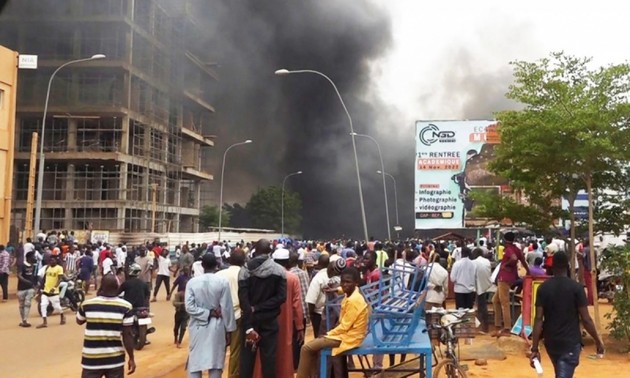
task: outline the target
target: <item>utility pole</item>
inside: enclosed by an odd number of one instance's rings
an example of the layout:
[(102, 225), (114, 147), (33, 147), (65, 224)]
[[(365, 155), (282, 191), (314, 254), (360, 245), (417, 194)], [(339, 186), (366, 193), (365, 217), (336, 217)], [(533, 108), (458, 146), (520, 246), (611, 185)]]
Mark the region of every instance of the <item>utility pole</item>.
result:
[(151, 184), (152, 194), (152, 220), (151, 233), (155, 233), (156, 216), (157, 204), (157, 185), (158, 184), (155, 183)]
[(33, 237), (33, 214), (34, 208), (35, 186), (35, 178), (37, 158), (38, 132), (33, 132), (32, 134), (28, 182), (27, 202), (26, 211), (26, 220), (24, 228), (23, 241), (28, 237)]

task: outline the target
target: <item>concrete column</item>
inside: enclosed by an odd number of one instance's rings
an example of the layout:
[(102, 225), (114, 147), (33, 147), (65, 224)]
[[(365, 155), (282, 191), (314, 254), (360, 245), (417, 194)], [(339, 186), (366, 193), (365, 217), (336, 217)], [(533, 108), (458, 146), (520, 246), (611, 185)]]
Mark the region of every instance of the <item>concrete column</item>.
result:
[(72, 152), (76, 152), (77, 150), (77, 128), (78, 120), (73, 118), (68, 118), (68, 122), (67, 145), (67, 151)]
[[(200, 202), (199, 202), (201, 191), (201, 186), (199, 181), (195, 181), (194, 185), (195, 205), (193, 206), (197, 209), (201, 208), (200, 207)], [(199, 232), (199, 218), (200, 217), (196, 216), (193, 221), (193, 232)]]
[(127, 189), (128, 181), (128, 164), (122, 162), (119, 166), (119, 170), (118, 177), (119, 177), (118, 184), (119, 182), (118, 191), (118, 201), (127, 201), (127, 195), (128, 187)]
[(144, 127), (143, 154), (142, 158), (143, 157), (147, 159), (151, 159), (151, 132), (152, 128), (150, 126), (146, 125)]
[(64, 195), (61, 200), (71, 201), (65, 209), (64, 224), (64, 229), (69, 230), (74, 229), (73, 222), (73, 210), (75, 202), (75, 165), (73, 164), (68, 164), (67, 169), (67, 177), (65, 181)]
[(122, 130), (120, 143), (118, 151), (125, 154), (130, 154), (130, 148), (129, 141), (131, 133), (131, 127), (132, 122), (128, 116), (124, 116), (121, 121)]

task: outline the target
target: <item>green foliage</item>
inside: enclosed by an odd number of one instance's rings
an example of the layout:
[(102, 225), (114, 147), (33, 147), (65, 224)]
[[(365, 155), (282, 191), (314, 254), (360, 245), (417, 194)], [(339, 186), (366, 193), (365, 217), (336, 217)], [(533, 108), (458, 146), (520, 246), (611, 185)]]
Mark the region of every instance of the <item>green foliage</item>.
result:
[[(260, 190), (253, 194), (246, 206), (246, 208), (251, 217), (252, 226), (256, 228), (270, 229), (280, 231), (282, 227), (281, 207), (282, 193), (282, 188), (275, 186), (271, 186)], [(285, 234), (297, 233), (299, 231), (302, 219), (301, 215), (302, 203), (299, 194), (285, 189), (284, 196), (284, 228)]]
[[(542, 211), (552, 210), (557, 199), (563, 196), (567, 197), (572, 207), (578, 191), (590, 184), (595, 192), (608, 188), (621, 187), (627, 175), (624, 168), (630, 154), (630, 150), (626, 147), (630, 141), (630, 106), (627, 101), (627, 95), (630, 91), (630, 65), (623, 64), (591, 69), (589, 58), (579, 58), (555, 52), (551, 57), (535, 62), (513, 61), (515, 83), (509, 87), (507, 97), (522, 104), (524, 109), (499, 112), (501, 144), (496, 147), (496, 159), (489, 165), (492, 171), (509, 180), (511, 186), (525, 195), (532, 206)], [(622, 229), (621, 217), (611, 217), (601, 223), (608, 228)], [(600, 211), (602, 217), (613, 214)]]
[(224, 214), (229, 214), (230, 224), (231, 227), (240, 228), (247, 228), (252, 226), (251, 217), (247, 209), (238, 203), (235, 203), (231, 205), (226, 203), (223, 208)]
[(615, 293), (613, 305), (613, 312), (605, 315), (611, 321), (607, 328), (610, 332), (610, 335), (616, 339), (625, 339), (630, 346), (630, 244), (620, 247), (615, 247), (607, 250), (602, 256), (602, 260), (600, 266), (601, 269), (611, 272), (621, 277), (621, 282), (624, 289)]
[[(201, 208), (199, 219), (200, 228), (204, 231), (211, 227), (218, 227), (219, 219), (219, 211), (217, 206), (207, 205)], [(230, 215), (223, 210), (221, 224), (222, 222), (222, 227), (228, 227), (230, 223)]]
[(474, 215), (477, 217), (488, 218), (501, 222), (506, 219), (510, 220), (516, 225), (529, 225), (533, 231), (543, 234), (547, 232), (554, 219), (556, 219), (561, 215), (561, 211), (560, 207), (553, 205), (544, 208), (536, 205), (526, 205), (519, 203), (511, 197), (502, 195), (495, 192), (486, 192), (479, 191), (471, 193), (475, 203)]

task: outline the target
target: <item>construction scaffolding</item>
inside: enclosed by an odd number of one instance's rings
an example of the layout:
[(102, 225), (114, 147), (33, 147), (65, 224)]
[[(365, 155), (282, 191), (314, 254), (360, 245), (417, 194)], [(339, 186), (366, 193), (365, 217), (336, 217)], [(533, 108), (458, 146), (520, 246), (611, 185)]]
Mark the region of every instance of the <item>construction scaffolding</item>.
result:
[[(38, 0), (24, 0), (0, 17), (0, 44), (5, 39), (21, 51), (33, 51), (33, 46), (42, 44), (35, 34), (38, 18), (49, 33), (43, 33), (46, 46), (42, 46), (39, 71), (26, 72), (20, 79), (17, 121), (14, 206), (14, 224), (19, 228), (25, 224), (32, 133), (42, 131), (41, 118), (47, 81), (58, 62), (99, 53), (106, 54), (108, 59), (69, 67), (58, 73), (51, 89), (48, 117), (43, 137), (46, 156), (41, 224), (43, 229), (100, 229), (123, 232), (197, 232), (202, 183), (213, 179), (202, 167), (203, 150), (215, 144), (207, 135), (213, 134), (213, 108), (205, 92), (218, 78), (201, 57), (205, 50), (196, 44), (195, 38), (185, 37), (197, 24), (192, 22), (191, 3), (204, 7), (203, 2), (188, 0), (174, 3), (158, 0), (76, 0), (68, 11), (72, 18), (56, 11), (34, 6)], [(29, 18), (29, 27), (19, 23)]]

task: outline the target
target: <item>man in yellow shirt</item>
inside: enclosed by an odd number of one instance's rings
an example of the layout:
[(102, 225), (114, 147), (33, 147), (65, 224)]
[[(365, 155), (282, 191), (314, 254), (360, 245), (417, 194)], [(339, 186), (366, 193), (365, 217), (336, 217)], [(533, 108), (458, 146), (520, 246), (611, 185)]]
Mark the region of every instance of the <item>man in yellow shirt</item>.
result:
[(38, 325), (36, 328), (47, 328), (47, 308), (49, 303), (52, 304), (54, 310), (61, 314), (61, 325), (65, 324), (65, 317), (63, 313), (63, 310), (60, 304), (59, 285), (62, 281), (62, 278), (64, 274), (63, 268), (58, 263), (58, 256), (52, 256), (50, 260), (49, 265), (45, 270), (44, 275), (44, 283), (41, 295), (41, 302), (40, 307), (43, 320), (42, 324)]
[(346, 295), (341, 304), (341, 310), (339, 324), (324, 336), (312, 340), (305, 344), (301, 349), (300, 361), (297, 373), (297, 378), (309, 378), (317, 375), (316, 363), (319, 352), (323, 349), (328, 348), (332, 348), (332, 356), (336, 356), (346, 351), (359, 347), (367, 335), (369, 314), (369, 307), (364, 298), (357, 288), (360, 278), (359, 271), (354, 267), (347, 267), (341, 274), (341, 289)]

